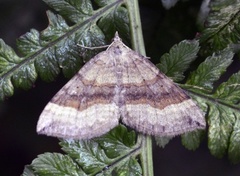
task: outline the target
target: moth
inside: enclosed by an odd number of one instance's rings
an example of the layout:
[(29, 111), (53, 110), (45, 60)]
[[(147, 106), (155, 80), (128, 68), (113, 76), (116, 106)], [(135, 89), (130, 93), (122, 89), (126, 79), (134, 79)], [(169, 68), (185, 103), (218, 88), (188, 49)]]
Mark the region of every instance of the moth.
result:
[(99, 53), (83, 66), (79, 71), (51, 100), (46, 106), (40, 116), (37, 126), (37, 133), (63, 138), (80, 139), (88, 139), (100, 136), (106, 133), (119, 124), (120, 122), (132, 128), (141, 133), (157, 136), (174, 136), (198, 129), (204, 129), (206, 125), (204, 114), (193, 100), (179, 87), (170, 79), (162, 73), (155, 65), (150, 62), (148, 58), (134, 51), (125, 45), (116, 32), (113, 41), (105, 51)]

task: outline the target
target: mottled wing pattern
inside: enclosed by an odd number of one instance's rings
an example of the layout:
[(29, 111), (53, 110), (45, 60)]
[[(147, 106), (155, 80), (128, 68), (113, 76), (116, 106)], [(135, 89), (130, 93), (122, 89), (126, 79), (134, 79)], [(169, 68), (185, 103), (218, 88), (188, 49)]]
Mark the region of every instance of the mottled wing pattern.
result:
[(113, 99), (115, 96), (115, 92), (114, 88), (116, 84), (116, 78), (113, 64), (112, 66), (105, 51), (96, 56), (83, 66), (79, 72), (57, 93), (47, 105), (40, 116), (37, 127), (37, 132), (40, 134), (64, 138), (83, 139), (93, 138), (94, 137), (99, 136), (107, 132), (118, 124), (120, 115), (119, 109)]
[(112, 52), (110, 53), (119, 53), (115, 55), (117, 64), (116, 68), (121, 73), (121, 77), (118, 82), (119, 86), (121, 89), (119, 96), (121, 100), (119, 103), (122, 121), (127, 125), (143, 133), (158, 136), (172, 136), (199, 129), (204, 129), (206, 125), (204, 115), (193, 100), (180, 88), (176, 85), (168, 78), (154, 65), (145, 57), (135, 52), (128, 48), (124, 45), (111, 48)]
[(123, 123), (133, 128), (142, 133), (159, 136), (172, 136), (181, 134), (186, 132), (205, 128), (206, 124), (203, 112), (198, 107), (194, 101), (181, 89), (155, 67), (148, 59), (132, 50), (122, 43), (121, 39), (116, 35), (112, 43), (107, 50), (97, 55), (82, 67), (80, 71), (60, 90), (46, 106), (39, 119), (37, 127), (37, 133), (64, 138), (87, 139), (99, 136), (107, 132), (118, 124), (121, 117)]

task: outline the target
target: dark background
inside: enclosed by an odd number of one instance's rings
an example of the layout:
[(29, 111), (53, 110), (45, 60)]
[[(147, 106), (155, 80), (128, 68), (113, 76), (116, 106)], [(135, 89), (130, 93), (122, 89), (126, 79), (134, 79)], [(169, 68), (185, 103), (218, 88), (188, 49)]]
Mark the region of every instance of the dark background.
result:
[[(0, 176), (11, 176), (20, 175), (23, 171), (24, 165), (29, 164), (39, 154), (46, 152), (61, 152), (57, 139), (52, 137), (40, 136), (36, 134), (36, 125), (39, 116), (44, 107), (51, 98), (67, 81), (61, 74), (53, 83), (46, 83), (38, 79), (31, 90), (25, 91), (17, 89), (12, 97), (9, 98), (0, 104)], [(196, 23), (196, 18), (201, 2), (200, 0), (195, 0), (179, 3), (173, 8), (167, 11), (163, 9), (159, 0), (142, 0), (140, 3), (143, 29), (147, 55), (153, 57), (152, 61), (157, 63), (161, 55), (169, 50), (172, 45), (179, 42), (184, 39), (192, 39), (198, 31)], [(163, 149), (154, 146), (154, 163), (155, 175), (170, 176), (211, 176), (215, 175), (222, 176), (236, 176), (240, 175), (240, 165), (233, 165), (225, 158), (221, 159), (217, 159), (210, 154), (207, 146), (207, 141), (204, 141), (199, 148), (195, 152), (185, 149), (181, 144), (180, 138), (176, 137)], [(0, 0), (0, 36), (5, 42), (16, 50), (15, 40), (20, 36), (34, 28), (41, 31), (47, 27), (48, 22), (47, 17), (45, 12), (48, 8), (45, 3), (40, 0)]]

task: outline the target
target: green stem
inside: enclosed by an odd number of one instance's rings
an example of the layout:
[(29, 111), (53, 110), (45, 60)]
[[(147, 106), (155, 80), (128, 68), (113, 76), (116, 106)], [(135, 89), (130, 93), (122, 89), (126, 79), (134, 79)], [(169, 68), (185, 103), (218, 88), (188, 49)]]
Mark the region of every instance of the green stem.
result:
[(152, 140), (151, 136), (147, 135), (148, 136), (139, 134), (138, 139), (138, 140), (142, 140), (142, 151), (140, 155), (143, 171), (143, 176), (153, 176), (154, 174), (153, 169), (152, 152)]
[[(128, 9), (130, 20), (130, 25), (132, 41), (132, 48), (143, 55), (146, 55), (145, 50), (142, 32), (141, 22), (140, 17), (138, 1), (136, 0), (125, 0), (126, 5)], [(140, 156), (143, 170), (143, 176), (152, 176), (154, 175), (153, 170), (152, 151), (152, 141), (151, 136), (148, 136), (139, 134), (138, 139), (139, 141), (140, 139), (142, 143), (141, 152)]]
[(130, 27), (132, 40), (132, 48), (136, 51), (143, 55), (146, 55), (145, 50), (145, 49), (142, 32), (141, 22), (139, 10), (138, 0), (125, 0), (128, 9), (130, 20)]

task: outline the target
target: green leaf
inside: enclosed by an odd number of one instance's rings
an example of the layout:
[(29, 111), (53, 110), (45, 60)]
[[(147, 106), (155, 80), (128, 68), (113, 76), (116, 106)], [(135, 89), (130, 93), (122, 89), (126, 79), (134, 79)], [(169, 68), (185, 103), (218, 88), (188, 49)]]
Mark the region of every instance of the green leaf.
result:
[(92, 173), (96, 173), (100, 172), (103, 168), (107, 167), (113, 161), (107, 157), (104, 151), (99, 145), (98, 143), (91, 140), (78, 141), (68, 140), (61, 140), (63, 141), (59, 144), (61, 145), (63, 150), (67, 153), (83, 168), (84, 172), (88, 173), (88, 174)]
[(164, 148), (170, 141), (173, 137), (168, 137), (170, 136), (166, 137), (161, 137), (155, 136), (156, 144), (160, 147)]
[(66, 22), (61, 15), (56, 15), (50, 11), (47, 11), (48, 21), (49, 19), (49, 24), (47, 28), (41, 32), (41, 40), (43, 40), (46, 44), (51, 41), (53, 41), (64, 35), (64, 34), (68, 32), (69, 28), (69, 27)]
[(128, 152), (132, 150), (132, 148), (136, 143), (136, 135), (134, 131), (128, 132), (125, 126), (121, 125), (118, 126), (105, 135), (101, 137), (95, 139), (95, 141), (97, 141), (102, 148), (104, 148), (106, 153), (110, 158), (114, 158), (119, 156), (127, 154)]
[(36, 176), (31, 166), (30, 165), (26, 165), (24, 168), (24, 170), (22, 176)]
[(32, 63), (28, 65), (24, 65), (16, 71), (16, 74), (12, 76), (12, 81), (15, 86), (15, 87), (24, 89), (26, 90), (30, 88), (34, 83), (37, 78), (37, 75), (34, 64)]
[(112, 11), (111, 11), (102, 17), (99, 21), (98, 25), (101, 29), (106, 35), (106, 39), (109, 40), (111, 40), (114, 35), (116, 31), (119, 31), (120, 35), (120, 36), (125, 44), (129, 45), (128, 39), (130, 38), (129, 33), (130, 33), (129, 28), (129, 19), (127, 9), (120, 6), (114, 9), (116, 10)]
[[(208, 93), (203, 90), (195, 90), (194, 85), (191, 89), (188, 84), (185, 88), (189, 90), (189, 94), (196, 100), (201, 108), (205, 112), (207, 116), (208, 126), (208, 146), (211, 154), (221, 159), (227, 153), (229, 158), (234, 164), (240, 161), (240, 149), (239, 151), (240, 145), (238, 141), (238, 137), (240, 129), (239, 122), (240, 113), (239, 106), (239, 93), (240, 89), (239, 84), (239, 73), (235, 73), (227, 81), (219, 85), (214, 92), (208, 92)], [(195, 149), (202, 137), (197, 135), (189, 141), (185, 141), (184, 144), (187, 148), (191, 149)], [(209, 60), (209, 64), (211, 65), (211, 61), (216, 62), (215, 60)], [(189, 140), (189, 138), (186, 139)]]
[(235, 164), (240, 162), (240, 117), (239, 113), (236, 117), (236, 119), (235, 124), (233, 128), (233, 132), (231, 134), (229, 147), (228, 152), (228, 156), (231, 161)]
[(0, 78), (0, 91), (1, 89), (0, 94), (0, 100), (3, 100), (7, 97), (12, 96), (14, 92), (14, 88), (12, 83), (10, 79), (7, 77), (5, 78)]
[[(117, 9), (118, 6), (123, 3), (123, 0), (114, 1), (114, 2), (94, 11), (92, 9), (91, 1), (83, 0), (85, 1), (69, 0), (64, 1), (44, 0), (58, 11), (65, 15), (65, 18), (71, 19), (72, 22), (76, 22), (73, 26), (69, 26), (61, 15), (56, 15), (49, 11), (47, 13), (49, 20), (49, 25), (44, 31), (40, 32), (33, 29), (29, 32), (21, 36), (17, 41), (17, 46), (23, 57), (18, 57), (12, 49), (1, 40), (0, 41), (0, 102), (7, 97), (13, 95), (15, 87), (26, 89), (31, 88), (38, 76), (45, 81), (53, 81), (60, 72), (62, 70), (65, 77), (71, 78), (80, 68), (84, 62), (88, 60), (99, 52), (99, 50), (90, 51), (78, 46), (78, 44), (83, 45), (88, 47), (105, 45), (107, 41), (105, 35), (102, 31), (109, 33), (110, 27), (104, 26), (100, 30), (98, 23), (102, 17), (105, 17), (109, 14), (114, 14), (108, 20), (113, 21), (127, 14), (126, 9), (122, 8), (120, 15), (115, 13), (119, 13)], [(122, 26), (128, 27), (125, 20), (118, 20), (118, 26), (122, 21)], [(124, 28), (124, 32), (129, 31)], [(130, 33), (126, 33), (127, 37)]]
[(44, 176), (48, 175), (55, 176), (62, 176), (69, 175), (82, 176), (86, 175), (81, 169), (69, 156), (58, 153), (46, 153), (44, 154), (38, 155), (38, 158), (34, 159), (31, 165), (36, 173), (40, 176)]
[(43, 48), (40, 41), (40, 35), (38, 31), (34, 29), (31, 29), (31, 31), (27, 33), (24, 35), (23, 35), (18, 39), (17, 40), (17, 46), (19, 51), (24, 55), (29, 55), (34, 53)]
[(185, 147), (186, 148), (190, 150), (196, 150), (199, 146), (202, 140), (201, 140), (203, 136), (204, 132), (203, 130), (196, 130), (198, 131), (189, 132), (182, 135), (181, 136), (182, 143)]
[(196, 56), (199, 50), (199, 44), (197, 40), (190, 41), (185, 40), (174, 46), (170, 49), (170, 52), (165, 54), (161, 57), (160, 62), (157, 66), (163, 73), (172, 79), (176, 82), (182, 81), (183, 80), (185, 76), (183, 74), (189, 67), (189, 66), (196, 58)]
[(38, 57), (35, 62), (35, 66), (38, 74), (44, 81), (53, 81), (60, 72), (60, 67), (59, 69), (58, 61), (55, 55), (54, 56), (55, 51), (51, 48), (50, 48), (46, 50), (45, 50), (44, 54)]
[[(127, 131), (126, 127), (120, 125), (113, 129), (107, 134), (101, 137), (89, 140), (61, 140), (60, 145), (62, 146), (62, 150), (68, 154), (64, 155), (59, 153), (47, 153), (39, 155), (38, 158), (34, 159), (32, 163), (28, 168), (33, 172), (39, 175), (96, 175), (112, 175), (112, 173), (119, 175), (123, 175), (125, 173), (132, 175), (140, 175), (142, 171), (140, 166), (135, 157), (140, 153), (141, 149), (141, 142), (136, 143), (135, 134), (133, 131)], [(28, 172), (27, 168), (25, 168), (24, 173)]]
[(78, 140), (63, 140), (59, 143), (62, 147), (62, 150), (66, 152), (71, 158), (79, 164), (85, 173), (90, 174), (98, 175), (103, 172), (106, 173), (110, 173), (117, 167), (122, 167), (123, 163), (121, 162), (128, 162), (124, 159), (129, 160), (129, 157), (133, 157), (131, 153), (140, 146), (136, 145), (136, 137), (133, 131), (128, 132), (126, 128), (122, 125), (120, 125), (115, 128), (105, 135), (94, 139), (77, 141)]
[(224, 106), (220, 104), (209, 103), (209, 114), (208, 121), (209, 127), (208, 140), (208, 144), (211, 154), (219, 158), (223, 157), (226, 153), (228, 148), (230, 136), (233, 130), (234, 123), (235, 121), (235, 117), (233, 113), (233, 110)]
[(86, 62), (96, 55), (98, 52), (102, 51), (97, 49), (95, 50), (84, 49), (84, 47), (80, 47), (82, 46), (93, 47), (103, 46), (106, 45), (106, 41), (105, 36), (102, 32), (102, 30), (96, 25), (91, 25), (89, 29), (88, 27), (88, 30), (85, 30), (80, 33), (80, 31), (76, 36), (75, 41), (82, 41), (77, 44), (80, 44), (81, 46), (79, 46), (78, 49), (80, 51), (83, 61)]
[(112, 3), (116, 0), (95, 0), (95, 2), (98, 6), (102, 7)]
[(225, 49), (221, 51), (213, 54), (212, 56), (207, 58), (204, 62), (199, 65), (197, 69), (193, 72), (191, 74), (189, 78), (186, 83), (188, 85), (193, 85), (199, 89), (205, 90), (206, 91), (211, 92), (213, 88), (213, 83), (220, 78), (221, 75), (225, 72), (227, 68), (232, 62), (233, 55), (234, 55), (232, 51), (228, 49)]
[(239, 108), (240, 96), (240, 72), (233, 74), (228, 80), (228, 81), (221, 84), (216, 90), (213, 96), (219, 100), (221, 100), (228, 104), (237, 105)]
[(83, 59), (80, 55), (79, 52), (79, 48), (76, 43), (72, 37), (70, 37), (66, 40), (61, 41), (55, 48), (56, 53), (56, 57), (58, 60), (58, 65), (61, 69), (65, 77), (70, 78), (76, 73), (83, 64)]
[[(29, 89), (32, 85), (35, 80), (36, 80), (37, 76), (36, 72), (32, 69), (34, 68), (32, 63), (27, 63), (23, 66), (19, 66), (17, 65), (23, 62), (23, 58), (18, 57), (15, 53), (12, 48), (7, 45), (1, 40), (0, 41), (0, 87), (1, 91), (0, 92), (0, 96), (1, 100), (2, 100), (7, 97), (13, 95), (14, 90), (13, 86), (18, 87), (25, 89)], [(11, 75), (7, 72), (10, 70), (15, 70), (16, 74), (12, 77), (12, 81), (11, 79)], [(17, 70), (15, 68), (18, 66)]]
[[(239, 73), (233, 74), (226, 82), (222, 83), (214, 90), (213, 87), (214, 82), (218, 80), (222, 74), (226, 72), (227, 67), (232, 63), (233, 53), (229, 48), (223, 50), (214, 54), (199, 65), (199, 67), (195, 71), (191, 73), (185, 85), (180, 85), (184, 88), (188, 90), (190, 96), (197, 101), (202, 110), (206, 113), (207, 117), (208, 127), (208, 146), (211, 154), (218, 158), (222, 158), (227, 153), (230, 160), (235, 163), (239, 162), (240, 150), (239, 151), (240, 145), (237, 138), (240, 127), (237, 122), (236, 117), (240, 117), (239, 104), (239, 96), (240, 91), (239, 80)], [(182, 135), (182, 142), (185, 147), (191, 150), (195, 150), (199, 145), (202, 139), (204, 133), (196, 131), (195, 132), (189, 133)]]
[(124, 164), (120, 166), (113, 170), (112, 175), (121, 176), (142, 176), (142, 171), (141, 167), (137, 161), (136, 159), (130, 158), (130, 159), (123, 163)]
[(207, 19), (207, 23), (205, 21), (206, 27), (203, 31), (200, 38), (200, 42), (204, 47), (205, 52), (207, 51), (211, 52), (214, 51), (221, 50), (229, 45), (229, 44), (234, 43), (238, 43), (240, 39), (240, 15), (239, 13), (240, 5), (239, 1), (233, 0), (224, 1), (211, 1), (210, 4), (210, 13)]
[(43, 0), (44, 2), (58, 12), (63, 16), (67, 18), (71, 21), (75, 23), (83, 22), (86, 19), (90, 17), (93, 13), (93, 9), (92, 4), (90, 0), (80, 0), (82, 1), (76, 0)]
[[(189, 150), (195, 150), (197, 149), (204, 138), (206, 134), (207, 133), (203, 130), (198, 130), (190, 132), (181, 135), (181, 139), (183, 146)], [(209, 117), (208, 116), (207, 112), (208, 114), (209, 107), (208, 103), (209, 99), (208, 98), (210, 97), (200, 96), (198, 92), (190, 91), (192, 92), (188, 92), (192, 99), (196, 102), (199, 107), (205, 114), (205, 116)], [(204, 95), (206, 95), (205, 93)]]
[(13, 68), (19, 63), (23, 60), (22, 59), (18, 57), (14, 51), (10, 46), (6, 45), (2, 39), (0, 39), (0, 76), (1, 76), (7, 73), (8, 70)]

